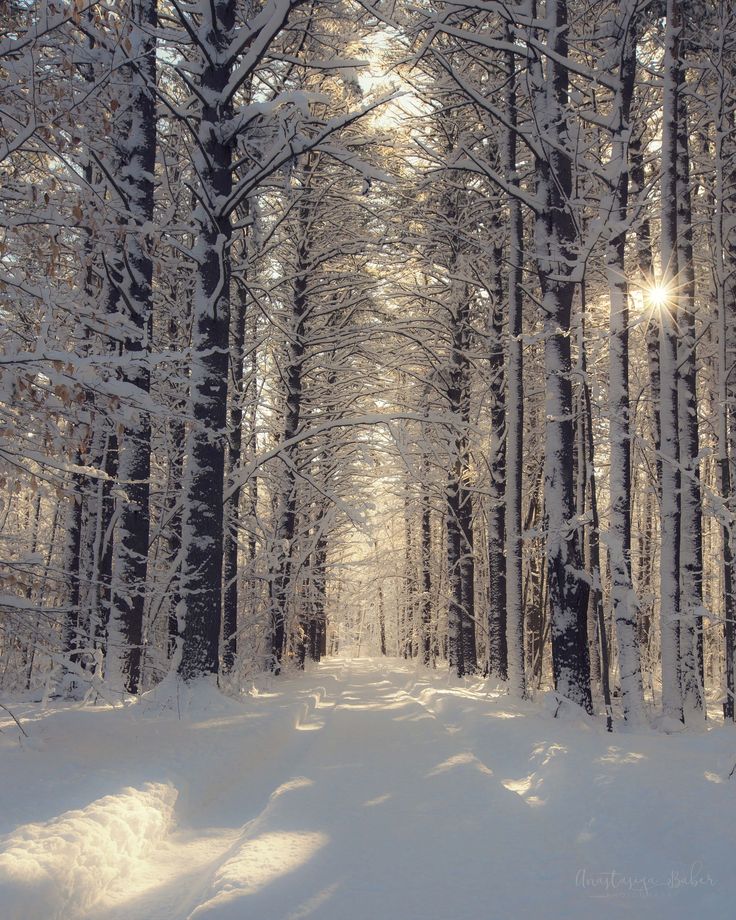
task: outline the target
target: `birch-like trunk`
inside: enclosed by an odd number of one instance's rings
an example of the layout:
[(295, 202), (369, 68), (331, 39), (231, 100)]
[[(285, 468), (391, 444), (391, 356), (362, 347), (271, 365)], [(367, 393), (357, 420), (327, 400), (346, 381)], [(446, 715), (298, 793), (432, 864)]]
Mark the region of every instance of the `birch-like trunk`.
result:
[(606, 264), (610, 297), (609, 375), (610, 487), (611, 506), (608, 545), (611, 574), (611, 600), (616, 634), (623, 717), (628, 722), (640, 722), (643, 714), (643, 693), (637, 631), (637, 607), (633, 589), (631, 565), (631, 448), (629, 378), (629, 293), (626, 266), (626, 250), (629, 184), (627, 141), (636, 73), (636, 37), (632, 20), (634, 3), (625, 3), (622, 11), (624, 46), (619, 76), (620, 87), (615, 96), (611, 162), (613, 182), (611, 215), (613, 230), (607, 247)]
[[(523, 221), (520, 201), (512, 194), (508, 200), (508, 324), (506, 366), (505, 535), (505, 589), (507, 669), (509, 693), (522, 698), (526, 695), (524, 635), (522, 509), (524, 411), (523, 362), (522, 332), (523, 328), (522, 270), (523, 254)], [(512, 187), (518, 187), (516, 122), (517, 118), (516, 83), (518, 78), (515, 57), (512, 52), (506, 52), (507, 97), (506, 102), (508, 124), (502, 149), (503, 167), (508, 181)]]

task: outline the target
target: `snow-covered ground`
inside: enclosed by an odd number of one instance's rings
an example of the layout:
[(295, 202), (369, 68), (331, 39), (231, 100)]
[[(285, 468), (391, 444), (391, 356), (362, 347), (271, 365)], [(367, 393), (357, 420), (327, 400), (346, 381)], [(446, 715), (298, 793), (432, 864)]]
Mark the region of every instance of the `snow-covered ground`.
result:
[(736, 731), (720, 726), (700, 734), (607, 734), (600, 725), (579, 717), (555, 718), (541, 703), (517, 703), (477, 682), (457, 683), (394, 660), (329, 660), (302, 676), (282, 679), (238, 703), (206, 688), (162, 711), (162, 691), (126, 707), (20, 706), (14, 709), (30, 736), (26, 741), (8, 717), (0, 724), (0, 913), (1, 920), (287, 920), (515, 920), (616, 918), (725, 918), (733, 915), (736, 893), (733, 854), (736, 832)]

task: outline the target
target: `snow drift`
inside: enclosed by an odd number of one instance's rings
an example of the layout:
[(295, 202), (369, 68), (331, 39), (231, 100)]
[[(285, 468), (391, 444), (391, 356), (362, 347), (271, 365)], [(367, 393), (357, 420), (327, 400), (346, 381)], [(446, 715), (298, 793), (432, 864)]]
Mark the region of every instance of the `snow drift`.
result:
[(120, 793), (100, 798), (82, 809), (69, 811), (47, 822), (22, 825), (3, 839), (0, 852), (0, 899), (4, 920), (68, 920), (90, 908), (111, 883), (132, 873), (136, 865), (168, 831), (177, 794), (172, 784), (146, 783), (142, 789), (124, 788)]

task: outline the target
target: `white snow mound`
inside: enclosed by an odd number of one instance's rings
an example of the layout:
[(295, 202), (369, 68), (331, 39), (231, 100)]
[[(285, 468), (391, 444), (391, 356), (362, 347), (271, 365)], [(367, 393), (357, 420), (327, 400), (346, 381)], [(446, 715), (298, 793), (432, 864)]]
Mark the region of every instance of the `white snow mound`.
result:
[(98, 799), (82, 809), (69, 811), (47, 822), (22, 825), (0, 841), (0, 898), (3, 920), (65, 920), (85, 912), (103, 895), (110, 884), (133, 873), (137, 864), (167, 832), (170, 826), (178, 791), (170, 784), (148, 783), (141, 789), (126, 787), (117, 794)]

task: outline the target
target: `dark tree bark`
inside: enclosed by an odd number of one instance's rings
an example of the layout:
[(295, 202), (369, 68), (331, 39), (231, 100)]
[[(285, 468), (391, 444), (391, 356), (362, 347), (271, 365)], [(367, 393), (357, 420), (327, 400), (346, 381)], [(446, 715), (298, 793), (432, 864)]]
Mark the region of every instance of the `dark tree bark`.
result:
[(660, 611), (662, 675), (662, 704), (664, 717), (682, 723), (683, 717), (680, 659), (680, 630), (681, 596), (680, 584), (681, 496), (677, 368), (678, 363), (679, 275), (677, 242), (678, 234), (677, 205), (677, 126), (680, 13), (677, 0), (668, 0), (665, 38), (661, 197), (662, 207), (661, 247), (662, 287), (667, 296), (659, 308), (660, 322), (660, 358), (661, 490)]
[(446, 529), (447, 533), (447, 554), (450, 594), (450, 615), (449, 638), (450, 663), (459, 676), (476, 672), (477, 666), (475, 626), (473, 511), (472, 494), (468, 484), (470, 469), (469, 427), (470, 421), (469, 361), (468, 352), (470, 341), (469, 299), (467, 290), (457, 290), (458, 300), (456, 310), (451, 317), (451, 353), (447, 389), (447, 399), (454, 426), (451, 436), (452, 462), (448, 476)]
[[(154, 176), (156, 153), (156, 114), (153, 88), (156, 80), (156, 52), (154, 31), (157, 21), (156, 0), (132, 0), (129, 36), (131, 63), (127, 69), (130, 87), (129, 112), (122, 121), (120, 160), (125, 165), (118, 183), (128, 221), (120, 282), (120, 300), (126, 316), (126, 329), (122, 350), (125, 361), (123, 380), (134, 387), (140, 398), (146, 398), (150, 388), (150, 370), (147, 359), (152, 331), (153, 294), (152, 290), (153, 264), (146, 235), (154, 210)], [(133, 419), (125, 423), (119, 459), (116, 504), (118, 521), (113, 561), (112, 611), (109, 630), (119, 644), (114, 661), (119, 673), (115, 676), (129, 693), (138, 693), (140, 683), (150, 521), (149, 505), (151, 449), (151, 426), (147, 408), (135, 407)]]
[(503, 269), (503, 249), (497, 245), (493, 251), (494, 274), (491, 287), (492, 293), (490, 312), (489, 347), (489, 377), (491, 420), (491, 438), (489, 464), (490, 471), (488, 520), (489, 580), (488, 638), (488, 672), (494, 677), (505, 680), (508, 674), (506, 594), (506, 471), (506, 391), (505, 368), (506, 359), (504, 314), (507, 306), (504, 302)]
[(193, 297), (192, 366), (190, 385), (190, 402), (193, 420), (189, 433), (184, 485), (182, 536), (182, 584), (184, 621), (180, 629), (181, 653), (178, 669), (185, 681), (218, 673), (222, 607), (223, 521), (230, 306), (230, 241), (232, 233), (230, 214), (225, 205), (214, 207), (214, 202), (228, 202), (233, 189), (231, 142), (223, 142), (232, 113), (232, 100), (225, 93), (234, 62), (228, 52), (234, 37), (236, 0), (212, 0), (208, 8), (209, 30), (197, 48), (200, 95), (197, 102), (198, 137), (193, 159), (198, 182), (195, 215), (196, 236), (194, 247), (197, 257)]
[(684, 93), (684, 65), (677, 69), (677, 205), (679, 286), (681, 294), (678, 328), (678, 411), (681, 474), (681, 530), (680, 563), (681, 589), (680, 651), (683, 704), (685, 717), (704, 717), (702, 652), (703, 567), (702, 500), (699, 462), (700, 444), (697, 393), (697, 360), (695, 314), (695, 279), (690, 172), (688, 109)]
[(545, 464), (545, 503), (547, 514), (547, 560), (553, 667), (556, 688), (562, 696), (592, 712), (587, 632), (588, 583), (583, 576), (579, 528), (575, 527), (574, 438), (571, 369), (570, 323), (574, 286), (572, 268), (577, 262), (577, 233), (572, 208), (572, 163), (566, 119), (570, 80), (566, 66), (568, 21), (566, 0), (549, 0), (547, 7), (547, 42), (551, 55), (546, 64), (546, 74), (533, 97), (542, 136), (548, 139), (545, 158), (537, 161), (537, 209), (536, 220), (537, 261), (545, 323), (546, 435)]
[[(422, 578), (421, 617), (421, 652), (424, 665), (428, 667), (431, 662), (432, 587), (431, 564), (432, 560), (431, 511), (429, 496), (427, 489), (426, 482), (428, 471), (428, 464), (425, 456), (423, 468), (425, 482), (422, 483), (421, 513), (421, 570)], [(382, 650), (385, 646), (385, 637), (383, 633), (383, 617), (381, 623), (382, 635), (381, 640)]]
[(319, 661), (323, 655), (324, 639), (326, 632), (326, 615), (327, 565), (328, 539), (326, 533), (320, 531), (314, 553), (313, 582), (314, 597), (312, 615), (310, 626), (310, 640), (311, 656), (313, 660)]
[[(66, 608), (63, 632), (63, 649), (73, 667), (79, 664), (81, 643), (79, 615), (80, 617), (80, 569), (83, 498), (82, 500), (83, 478), (78, 472), (72, 476), (72, 488), (67, 515), (66, 526), (67, 537), (64, 566), (66, 581), (65, 602)], [(76, 463), (81, 466), (82, 460), (78, 457)]]

